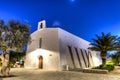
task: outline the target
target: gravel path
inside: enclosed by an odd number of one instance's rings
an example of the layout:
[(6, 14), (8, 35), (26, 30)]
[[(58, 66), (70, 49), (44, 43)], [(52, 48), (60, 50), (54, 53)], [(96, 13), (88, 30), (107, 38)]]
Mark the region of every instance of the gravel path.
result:
[(15, 69), (11, 69), (10, 73), (11, 77), (7, 77), (0, 79), (1, 80), (120, 80), (120, 74), (111, 74), (113, 73), (107, 74), (103, 74), (87, 73), (78, 72), (70, 71), (45, 71), (37, 69), (35, 70), (31, 69), (17, 68), (13, 68)]

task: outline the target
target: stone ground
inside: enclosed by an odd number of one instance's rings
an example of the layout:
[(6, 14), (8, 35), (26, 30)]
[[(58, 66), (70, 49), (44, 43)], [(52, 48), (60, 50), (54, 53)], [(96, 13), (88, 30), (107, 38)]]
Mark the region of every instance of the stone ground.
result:
[(1, 80), (120, 80), (120, 69), (116, 69), (116, 70), (108, 74), (104, 74), (88, 73), (77, 72), (71, 71), (45, 71), (37, 69), (36, 70), (30, 69), (18, 68), (14, 68), (12, 69), (11, 69), (10, 73), (10, 77), (5, 77), (0, 79)]

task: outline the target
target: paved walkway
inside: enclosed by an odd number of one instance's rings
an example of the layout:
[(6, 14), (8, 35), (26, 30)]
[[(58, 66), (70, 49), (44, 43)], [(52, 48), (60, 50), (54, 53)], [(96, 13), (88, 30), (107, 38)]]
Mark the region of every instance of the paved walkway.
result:
[(2, 80), (120, 80), (120, 74), (115, 73), (117, 74), (114, 74), (113, 73), (107, 74), (103, 74), (87, 73), (78, 72), (70, 71), (46, 71), (38, 70), (34, 70), (30, 69), (32, 70), (21, 68), (14, 68), (13, 70), (12, 68), (10, 72), (11, 76), (11, 77), (2, 78)]
[(113, 72), (112, 70), (110, 74), (120, 74), (120, 66), (115, 66), (115, 68)]

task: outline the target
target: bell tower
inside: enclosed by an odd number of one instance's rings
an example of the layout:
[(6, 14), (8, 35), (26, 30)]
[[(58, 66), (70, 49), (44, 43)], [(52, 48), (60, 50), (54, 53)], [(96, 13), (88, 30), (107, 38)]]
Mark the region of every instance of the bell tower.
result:
[(38, 30), (41, 29), (46, 28), (46, 22), (47, 21), (43, 20), (39, 22), (38, 23)]

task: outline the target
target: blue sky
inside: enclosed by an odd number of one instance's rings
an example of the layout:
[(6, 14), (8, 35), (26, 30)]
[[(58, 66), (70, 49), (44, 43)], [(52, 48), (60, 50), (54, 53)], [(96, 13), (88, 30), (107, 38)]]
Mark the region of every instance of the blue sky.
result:
[(23, 22), (27, 20), (30, 25), (31, 33), (37, 29), (37, 23), (42, 19), (40, 18), (45, 19), (48, 27), (52, 27), (57, 24), (60, 27), (80, 37), (89, 41), (91, 41), (91, 39), (95, 37), (95, 34), (101, 34), (99, 33), (103, 32), (107, 33), (110, 32), (115, 35), (120, 35), (120, 0), (0, 0), (0, 19), (3, 19), (7, 21), (12, 19), (17, 20), (19, 20)]

